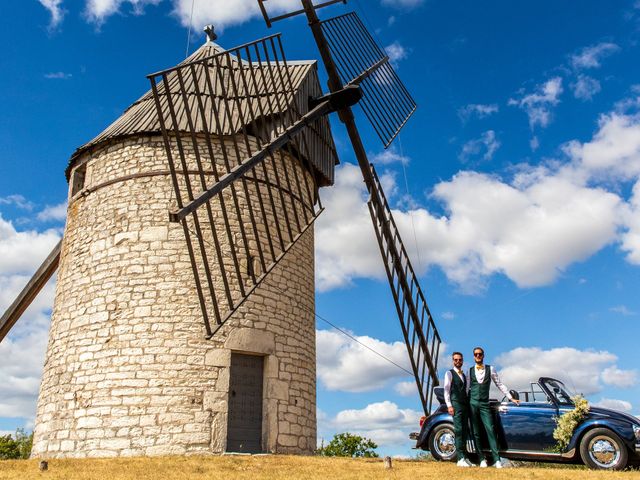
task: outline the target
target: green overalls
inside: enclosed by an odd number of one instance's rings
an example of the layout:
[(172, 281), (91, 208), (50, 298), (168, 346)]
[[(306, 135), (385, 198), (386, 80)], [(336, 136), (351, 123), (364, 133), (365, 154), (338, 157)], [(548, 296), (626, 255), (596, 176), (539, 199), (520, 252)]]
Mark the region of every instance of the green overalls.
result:
[(468, 426), (469, 418), (469, 400), (466, 389), (466, 378), (464, 382), (453, 368), (451, 369), (452, 379), (450, 394), (451, 403), (454, 409), (454, 413), (453, 417), (455, 437), (455, 443), (458, 461), (466, 458), (466, 443), (469, 436), (469, 430)]
[(470, 368), (470, 391), (469, 395), (470, 401), (470, 413), (476, 448), (480, 461), (485, 458), (483, 453), (480, 432), (483, 427), (486, 432), (490, 448), (494, 462), (500, 460), (492, 415), (489, 402), (489, 393), (491, 382), (491, 367), (485, 364), (485, 373), (483, 383), (478, 383), (475, 373), (476, 370), (475, 366)]

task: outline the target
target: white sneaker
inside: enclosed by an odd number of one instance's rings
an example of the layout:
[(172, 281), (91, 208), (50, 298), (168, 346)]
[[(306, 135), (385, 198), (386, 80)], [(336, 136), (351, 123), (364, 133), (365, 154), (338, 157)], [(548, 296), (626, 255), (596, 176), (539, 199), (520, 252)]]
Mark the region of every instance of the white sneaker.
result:
[(462, 459), (458, 461), (456, 465), (459, 467), (468, 467), (470, 466), (466, 459)]
[(487, 464), (486, 460), (482, 459), (484, 460), (481, 461), (479, 466), (482, 468), (487, 468)]
[(476, 465), (468, 459), (464, 459), (468, 466), (471, 467), (476, 467)]
[(504, 467), (503, 466), (503, 465), (501, 461), (499, 460), (494, 463), (494, 467), (499, 469)]

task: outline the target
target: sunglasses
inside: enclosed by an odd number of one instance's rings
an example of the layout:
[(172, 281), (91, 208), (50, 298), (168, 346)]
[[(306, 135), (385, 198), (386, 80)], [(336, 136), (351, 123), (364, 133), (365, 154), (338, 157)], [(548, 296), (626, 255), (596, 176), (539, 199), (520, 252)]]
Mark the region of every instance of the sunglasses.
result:
[(478, 352), (479, 353), (474, 353), (474, 356), (477, 357), (483, 357), (484, 355), (484, 353)]

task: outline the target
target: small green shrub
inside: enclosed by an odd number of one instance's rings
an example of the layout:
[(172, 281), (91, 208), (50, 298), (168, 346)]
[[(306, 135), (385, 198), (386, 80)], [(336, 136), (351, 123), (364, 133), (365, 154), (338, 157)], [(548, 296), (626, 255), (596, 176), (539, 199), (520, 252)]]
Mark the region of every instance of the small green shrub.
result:
[(33, 440), (33, 433), (26, 434), (23, 429), (17, 429), (15, 435), (10, 435), (0, 436), (0, 460), (13, 459), (28, 459), (31, 452)]
[(324, 445), (318, 449), (317, 454), (323, 456), (376, 458), (379, 455), (374, 451), (378, 446), (373, 440), (345, 432), (346, 433), (336, 434), (326, 447)]

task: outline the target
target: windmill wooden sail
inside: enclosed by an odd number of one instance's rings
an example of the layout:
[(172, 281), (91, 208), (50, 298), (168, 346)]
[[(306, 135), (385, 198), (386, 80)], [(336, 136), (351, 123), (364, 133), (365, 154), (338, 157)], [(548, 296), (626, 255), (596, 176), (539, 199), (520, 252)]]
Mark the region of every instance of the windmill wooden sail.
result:
[(300, 65), (286, 62), (279, 34), (206, 57), (186, 62), (174, 68), (149, 75), (158, 118), (160, 122), (175, 194), (176, 208), (170, 215), (171, 220), (182, 224), (207, 333), (212, 336), (242, 304), (310, 226), (322, 211), (318, 190), (320, 186), (332, 183), (336, 154), (330, 135), (327, 114), (360, 99), (359, 88), (347, 88), (323, 98), (319, 84), (300, 74)]
[[(340, 91), (345, 84), (362, 86), (363, 99), (360, 103), (367, 117), (386, 148), (388, 147), (415, 110), (415, 103), (391, 66), (388, 57), (376, 43), (356, 14), (352, 13), (320, 21), (315, 10), (346, 0), (336, 0), (314, 5), (311, 0), (301, 0), (302, 10), (270, 19), (264, 4), (267, 0), (258, 0), (267, 25), (282, 18), (304, 13), (308, 21), (329, 78), (329, 87), (332, 92)], [(392, 292), (424, 412), (429, 416), (433, 398), (433, 388), (439, 384), (437, 366), (441, 339), (402, 241), (390, 208), (374, 169), (370, 164), (350, 107), (338, 111), (341, 120), (345, 125), (370, 196), (368, 203), (376, 235)]]

